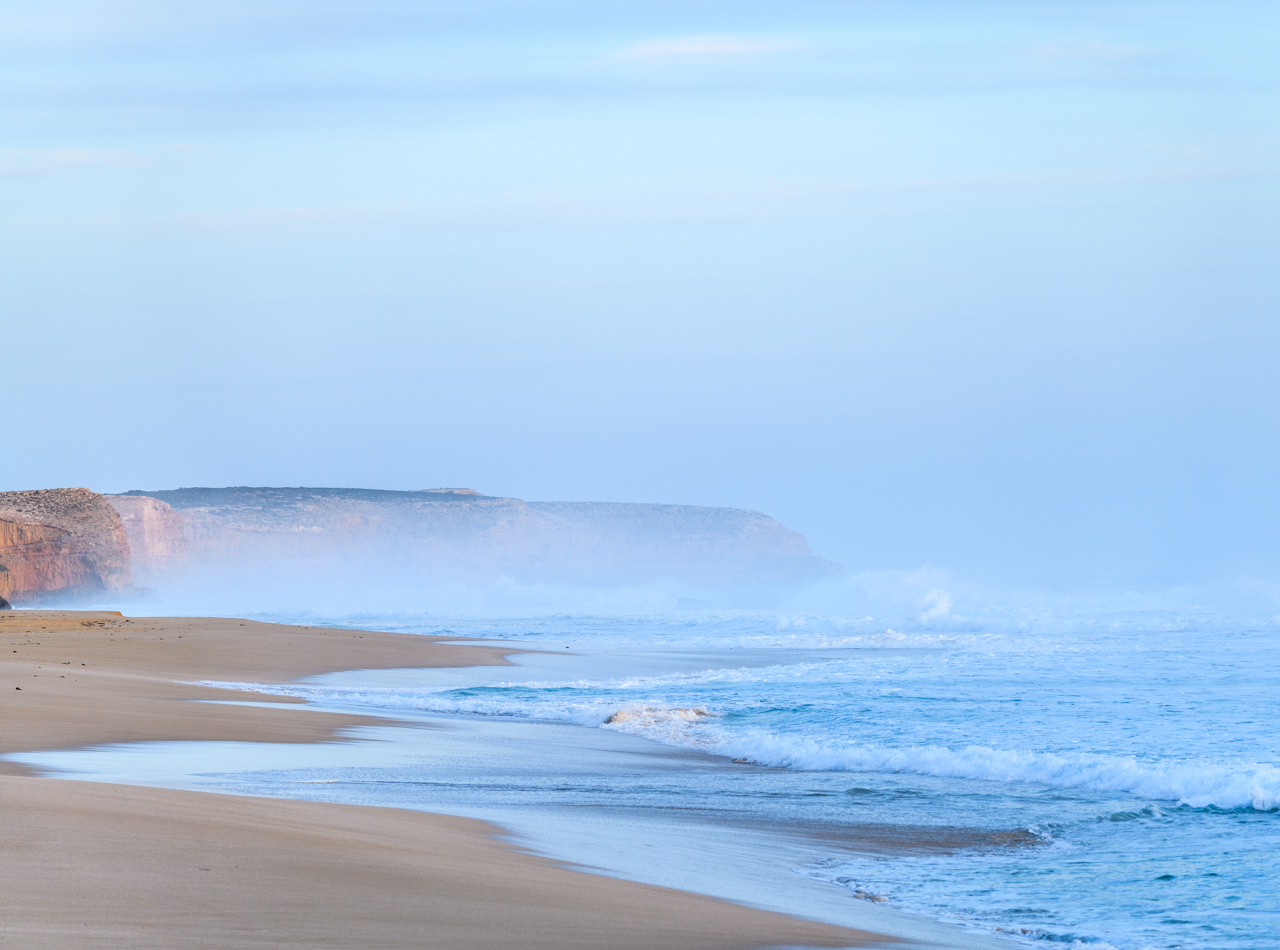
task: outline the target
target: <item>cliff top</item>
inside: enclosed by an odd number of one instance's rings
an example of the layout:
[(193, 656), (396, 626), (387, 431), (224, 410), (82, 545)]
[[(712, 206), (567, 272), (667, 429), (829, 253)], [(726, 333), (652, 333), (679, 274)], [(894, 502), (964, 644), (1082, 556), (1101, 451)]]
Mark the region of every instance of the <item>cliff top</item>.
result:
[(504, 501), (509, 500), (481, 494), (471, 489), (459, 488), (443, 488), (408, 491), (348, 488), (293, 487), (259, 487), (238, 486), (221, 488), (198, 487), (151, 491), (133, 490), (122, 493), (127, 496), (142, 496), (155, 498), (168, 504), (175, 510), (196, 508), (298, 504), (319, 500), (333, 501), (337, 500), (375, 502), (382, 504), (436, 502)]
[(118, 515), (105, 501), (103, 496), (86, 488), (66, 488), (7, 492), (0, 492), (0, 520), (19, 520), (61, 529), (72, 536), (98, 536), (103, 529), (111, 530), (121, 524)]
[(614, 517), (630, 515), (669, 517), (675, 516), (775, 521), (768, 516), (756, 511), (727, 507), (635, 502), (544, 501), (530, 502), (517, 498), (484, 495), (468, 488), (441, 488), (404, 491), (354, 488), (236, 486), (222, 488), (198, 487), (163, 490), (129, 490), (122, 495), (153, 498), (164, 502), (175, 510), (225, 508), (260, 508), (265, 509), (317, 505), (326, 506), (351, 502), (419, 507), (432, 504), (469, 506), (478, 503), (485, 508), (516, 506), (547, 512), (575, 512), (596, 517)]

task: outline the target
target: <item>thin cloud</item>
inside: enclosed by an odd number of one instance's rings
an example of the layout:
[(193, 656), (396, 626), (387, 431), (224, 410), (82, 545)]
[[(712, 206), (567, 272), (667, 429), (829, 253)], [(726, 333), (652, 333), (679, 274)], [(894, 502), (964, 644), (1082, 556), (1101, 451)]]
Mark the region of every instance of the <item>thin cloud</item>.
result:
[(1151, 58), (1152, 51), (1128, 45), (1086, 42), (1084, 43), (1072, 43), (1042, 44), (1031, 49), (1032, 55), (1038, 59), (1061, 62), (1081, 62), (1111, 64), (1132, 62)]
[(641, 225), (826, 219), (930, 211), (998, 200), (1019, 200), (1052, 191), (1188, 182), (1245, 176), (1247, 172), (1218, 168), (1171, 167), (1139, 170), (1059, 170), (978, 176), (866, 179), (796, 179), (717, 175), (706, 178), (692, 177), (681, 183), (637, 179), (599, 191), (533, 192), (491, 196), (486, 200), (410, 205), (307, 207), (263, 207), (188, 213), (149, 222), (162, 229), (239, 232), (256, 234), (315, 233), (338, 230), (349, 236), (357, 229), (447, 233), (457, 232), (608, 228)]
[(387, 217), (386, 210), (352, 207), (265, 207), (180, 214), (171, 220), (178, 225), (203, 229), (232, 230), (254, 230), (356, 223), (365, 220), (374, 220)]
[(803, 49), (803, 44), (790, 41), (765, 40), (720, 36), (694, 36), (680, 38), (642, 41), (615, 53), (612, 58), (627, 61), (650, 62), (691, 62), (752, 58)]
[(26, 148), (0, 149), (0, 175), (13, 176), (54, 174), (88, 168), (137, 168), (148, 164), (148, 159), (139, 153), (120, 150), (98, 150), (79, 148), (42, 149)]

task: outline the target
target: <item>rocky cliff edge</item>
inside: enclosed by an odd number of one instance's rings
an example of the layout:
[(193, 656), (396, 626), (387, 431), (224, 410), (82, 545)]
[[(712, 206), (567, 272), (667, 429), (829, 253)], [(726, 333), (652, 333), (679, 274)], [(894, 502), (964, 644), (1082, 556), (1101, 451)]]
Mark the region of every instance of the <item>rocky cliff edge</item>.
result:
[(108, 591), (125, 591), (133, 588), (127, 532), (118, 513), (101, 495), (83, 487), (34, 491), (0, 492), (0, 596), (17, 607), (80, 600)]

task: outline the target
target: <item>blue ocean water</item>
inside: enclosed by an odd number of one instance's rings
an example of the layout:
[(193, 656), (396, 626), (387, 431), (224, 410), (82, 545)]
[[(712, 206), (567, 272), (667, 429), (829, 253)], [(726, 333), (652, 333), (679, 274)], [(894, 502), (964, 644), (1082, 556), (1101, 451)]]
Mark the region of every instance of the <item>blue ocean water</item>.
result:
[[(813, 796), (807, 808), (789, 800), (784, 820), (836, 827), (863, 822), (1025, 833), (1033, 842), (904, 857), (834, 854), (806, 872), (903, 906), (1036, 938), (1138, 948), (1276, 947), (1280, 939), (1280, 631), (1274, 623), (1160, 615), (1068, 619), (1049, 626), (957, 622), (901, 632), (867, 621), (808, 617), (740, 616), (669, 620), (582, 618), (480, 623), (400, 623), (425, 632), (492, 637), (601, 655), (634, 654), (648, 661), (618, 665), (653, 668), (662, 655), (713, 655), (716, 666), (601, 678), (513, 678), (467, 687), (319, 688), (315, 698), (376, 707), (569, 722), (622, 732), (762, 766), (756, 797), (793, 793), (798, 779)], [(742, 810), (767, 816), (780, 810), (743, 803)], [(710, 787), (702, 804), (724, 808)]]
[[(1280, 947), (1280, 625), (1275, 618), (1245, 619), (1155, 611), (1029, 621), (934, 619), (889, 627), (883, 621), (769, 613), (663, 617), (567, 617), (486, 621), (438, 620), (421, 614), (275, 618), (496, 640), (543, 652), (513, 667), (341, 674), (264, 690), (307, 697), (321, 705), (451, 722), (491, 745), (492, 757), (466, 759), (443, 751), (444, 733), (416, 737), (420, 751), (391, 758), (337, 751), (322, 765), (281, 760), (235, 773), (223, 761), (217, 774), (240, 790), (502, 815), (521, 808), (598, 818), (609, 809), (650, 816), (653, 826), (783, 831), (806, 845), (787, 857), (788, 873), (843, 889), (850, 896), (942, 920), (1016, 944), (1047, 941), (1103, 949)], [(638, 760), (647, 747), (679, 754)], [(626, 742), (602, 759), (608, 741)]]

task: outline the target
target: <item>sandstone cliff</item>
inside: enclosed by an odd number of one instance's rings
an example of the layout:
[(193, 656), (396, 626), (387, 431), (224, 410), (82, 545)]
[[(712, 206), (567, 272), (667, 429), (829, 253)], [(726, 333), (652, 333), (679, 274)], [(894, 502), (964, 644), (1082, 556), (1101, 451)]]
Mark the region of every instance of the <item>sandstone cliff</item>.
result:
[(83, 488), (0, 493), (0, 595), (18, 606), (79, 599), (105, 591), (125, 591), (132, 587), (129, 545), (121, 518), (103, 496)]
[(831, 574), (835, 566), (813, 555), (804, 537), (761, 513), (736, 509), (647, 504), (544, 502), (486, 496), (463, 489), (400, 492), (358, 489), (317, 489), (227, 488), (140, 492), (107, 497), (123, 516), (140, 575), (157, 588), (186, 569), (229, 576), (250, 571), (261, 578), (298, 570), (336, 585), (378, 582), (409, 584), (443, 580), (484, 581), (500, 577), (526, 582), (559, 582), (594, 585), (637, 584), (668, 578), (705, 587), (803, 581)]
[(152, 587), (163, 584), (163, 579), (185, 569), (189, 561), (189, 546), (182, 517), (173, 510), (170, 505), (151, 497), (127, 495), (104, 496), (119, 514), (128, 537), (133, 575), (136, 582), (142, 585)]

